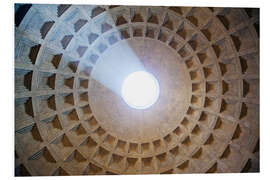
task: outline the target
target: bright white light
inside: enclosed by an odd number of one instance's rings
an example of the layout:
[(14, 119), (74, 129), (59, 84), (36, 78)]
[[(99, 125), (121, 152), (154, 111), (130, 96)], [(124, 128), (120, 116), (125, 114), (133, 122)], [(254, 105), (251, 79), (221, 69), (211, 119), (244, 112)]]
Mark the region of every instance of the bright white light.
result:
[(126, 78), (123, 83), (122, 88), (122, 96), (125, 102), (130, 106), (137, 109), (145, 109), (153, 105), (157, 100), (159, 96), (159, 86), (158, 82), (155, 77), (151, 74), (147, 72), (143, 71), (139, 71), (132, 73), (128, 76)]

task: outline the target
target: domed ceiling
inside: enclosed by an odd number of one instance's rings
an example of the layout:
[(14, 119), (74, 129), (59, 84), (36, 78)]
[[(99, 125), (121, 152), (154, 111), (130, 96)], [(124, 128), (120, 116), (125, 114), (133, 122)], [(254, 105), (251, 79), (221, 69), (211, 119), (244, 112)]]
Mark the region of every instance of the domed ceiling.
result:
[[(226, 8), (172, 7), (150, 7), (75, 5), (30, 5), (16, 4), (15, 29), (15, 176), (114, 174), (159, 174), (206, 173), (259, 172), (259, 9)], [(108, 57), (123, 44), (128, 44), (148, 72), (152, 73), (159, 81), (160, 96), (157, 102), (148, 109), (140, 110), (129, 107), (120, 96), (99, 82), (92, 78), (91, 73), (98, 62)]]

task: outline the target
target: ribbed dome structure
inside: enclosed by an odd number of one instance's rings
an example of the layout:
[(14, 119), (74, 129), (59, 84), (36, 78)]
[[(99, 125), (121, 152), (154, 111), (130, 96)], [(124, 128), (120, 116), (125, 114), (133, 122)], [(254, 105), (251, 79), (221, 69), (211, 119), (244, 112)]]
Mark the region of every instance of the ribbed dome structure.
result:
[[(259, 9), (227, 8), (171, 7), (71, 5), (18, 5), (14, 6), (16, 11), (15, 44), (15, 176), (114, 174), (157, 174), (259, 172)], [(107, 57), (123, 44), (128, 44), (149, 73), (154, 75), (160, 83), (160, 99), (150, 108), (145, 110), (131, 109), (121, 97), (91, 77), (91, 73), (99, 61)]]

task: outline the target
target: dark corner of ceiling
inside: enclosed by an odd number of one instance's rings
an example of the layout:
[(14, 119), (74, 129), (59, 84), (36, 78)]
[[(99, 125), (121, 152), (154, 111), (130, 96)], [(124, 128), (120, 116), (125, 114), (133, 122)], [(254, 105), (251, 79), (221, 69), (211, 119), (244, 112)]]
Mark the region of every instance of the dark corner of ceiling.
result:
[(30, 8), (31, 8), (32, 4), (26, 4), (16, 3), (14, 4), (15, 12), (15, 26), (18, 27), (26, 14)]

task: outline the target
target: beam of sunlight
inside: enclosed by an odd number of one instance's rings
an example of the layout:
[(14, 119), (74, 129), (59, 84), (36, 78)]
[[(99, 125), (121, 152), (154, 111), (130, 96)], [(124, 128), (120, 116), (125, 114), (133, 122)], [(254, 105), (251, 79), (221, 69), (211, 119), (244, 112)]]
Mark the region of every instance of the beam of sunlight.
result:
[(158, 98), (159, 94), (159, 85), (157, 81), (154, 76), (149, 73), (147, 73), (144, 67), (138, 58), (129, 46), (127, 42), (123, 41), (108, 50), (104, 54), (97, 63), (94, 68), (91, 75), (93, 79), (99, 82), (117, 94), (121, 96), (126, 103), (131, 107), (138, 109), (145, 109), (149, 107), (155, 103)]

